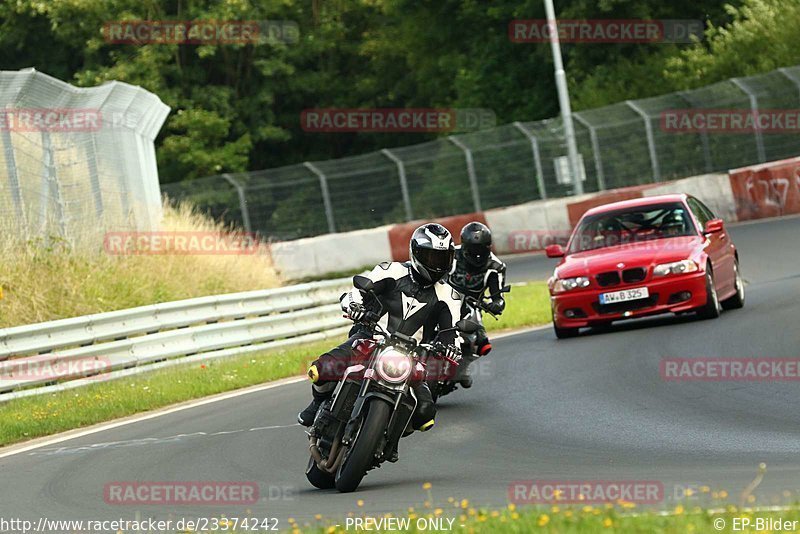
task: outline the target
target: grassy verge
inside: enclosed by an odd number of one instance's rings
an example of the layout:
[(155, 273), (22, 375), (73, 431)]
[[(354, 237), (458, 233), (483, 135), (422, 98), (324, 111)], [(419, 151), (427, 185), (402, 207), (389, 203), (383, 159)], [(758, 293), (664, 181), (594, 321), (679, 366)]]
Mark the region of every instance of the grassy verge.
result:
[[(10, 233), (0, 236), (0, 256), (3, 260), (0, 282), (4, 297), (0, 302), (0, 328), (46, 321), (201, 296), (275, 287), (281, 284), (264, 249), (247, 255), (208, 254), (112, 255), (103, 250), (88, 250), (70, 247), (66, 243), (57, 241), (47, 246), (37, 242), (19, 242)], [(185, 204), (174, 209), (167, 205), (161, 230), (168, 232), (188, 231), (217, 233), (226, 231), (225, 227), (195, 212)]]
[[(98, 382), (89, 386), (42, 396), (29, 397), (0, 404), (0, 446), (81, 427), (231, 390), (302, 374), (310, 361), (333, 345), (335, 340), (189, 365), (177, 366), (122, 379)], [(543, 283), (532, 283), (514, 287), (501, 321), (487, 320), (487, 327), (493, 331), (543, 323), (549, 320), (549, 307), (546, 288)]]
[[(474, 509), (466, 499), (452, 501), (438, 508), (428, 506), (419, 510), (411, 508), (406, 513), (396, 517), (402, 527), (391, 530), (376, 528), (373, 532), (384, 533), (395, 532), (426, 532), (438, 529), (427, 527), (431, 520), (444, 519), (444, 525), (448, 525), (448, 518), (453, 519), (452, 532), (475, 534), (484, 532), (506, 534), (532, 532), (585, 534), (623, 532), (627, 533), (700, 534), (715, 532), (770, 532), (784, 530), (795, 531), (800, 523), (800, 505), (794, 504), (779, 510), (739, 509), (721, 502), (715, 505), (693, 506), (681, 503), (671, 510), (636, 510), (633, 505), (557, 506), (531, 508), (512, 505), (500, 510)], [(340, 520), (338, 526), (330, 522), (314, 525), (289, 522), (294, 532), (310, 532), (335, 534), (355, 531), (352, 525)], [(351, 520), (370, 516), (367, 512), (350, 514)], [(784, 527), (775, 529), (775, 521), (781, 521)], [(369, 506), (359, 499), (357, 506)], [(393, 516), (389, 514), (375, 519)], [(785, 521), (790, 521), (788, 530)]]

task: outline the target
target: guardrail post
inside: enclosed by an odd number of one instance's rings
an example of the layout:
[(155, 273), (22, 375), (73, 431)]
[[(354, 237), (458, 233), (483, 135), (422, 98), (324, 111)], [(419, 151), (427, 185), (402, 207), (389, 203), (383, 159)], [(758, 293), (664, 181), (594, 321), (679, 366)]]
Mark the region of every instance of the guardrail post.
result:
[(19, 226), (23, 237), (27, 237), (27, 224), (17, 169), (11, 133), (8, 128), (3, 128), (2, 133), (3, 147), (9, 184), (10, 193), (15, 215), (19, 223)]
[(754, 134), (759, 162), (762, 163), (766, 161), (766, 156), (762, 133), (758, 123), (758, 106), (757, 97), (746, 85), (740, 78), (731, 78), (731, 82), (747, 95), (749, 100), (754, 122)]
[(538, 138), (530, 132), (521, 122), (517, 121), (512, 124), (529, 140), (531, 145), (535, 168), (536, 174), (537, 186), (539, 190), (540, 197), (543, 201), (547, 199), (547, 194), (544, 181), (541, 159), (538, 142)]
[(472, 152), (469, 148), (456, 138), (452, 136), (448, 136), (447, 139), (464, 152), (469, 180), (471, 188), (472, 198), (475, 211), (480, 212), (482, 211), (480, 197)]
[(594, 158), (596, 175), (597, 175), (598, 190), (602, 191), (606, 189), (603, 169), (599, 146), (599, 141), (596, 132), (596, 128), (578, 113), (574, 113), (573, 116), (575, 119), (589, 130), (590, 137)]
[[(704, 130), (700, 132), (701, 142), (703, 149), (704, 156), (705, 170), (708, 173), (713, 172), (713, 165), (710, 152), (710, 145), (707, 131)], [(688, 91), (681, 91), (676, 94), (689, 104), (692, 108), (696, 107)]]
[(409, 221), (413, 221), (413, 214), (408, 187), (405, 167), (403, 161), (387, 149), (382, 149), (381, 153), (396, 164), (401, 188), (401, 192), (405, 210), (406, 220)]
[(640, 107), (634, 102), (630, 100), (626, 100), (625, 103), (635, 112), (641, 116), (644, 122), (650, 157), (653, 177), (653, 182), (661, 182), (660, 170), (655, 143), (653, 130), (649, 115)]
[(336, 231), (334, 216), (328, 187), (327, 180), (323, 172), (310, 162), (305, 162), (302, 164), (319, 178), (324, 207), (325, 210), (329, 233), (335, 233)]
[(252, 232), (250, 217), (243, 186), (228, 173), (223, 173), (221, 176), (227, 181), (236, 189), (239, 200), (243, 225), (245, 230), (248, 234)]

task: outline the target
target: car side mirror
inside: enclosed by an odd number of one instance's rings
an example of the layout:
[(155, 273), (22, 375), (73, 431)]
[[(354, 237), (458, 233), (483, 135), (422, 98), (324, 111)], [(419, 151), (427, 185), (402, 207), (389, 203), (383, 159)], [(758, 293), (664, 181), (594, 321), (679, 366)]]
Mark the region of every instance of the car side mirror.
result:
[(364, 291), (369, 292), (374, 290), (374, 284), (372, 280), (364, 276), (360, 275), (355, 275), (353, 278), (353, 285), (358, 289)]
[(565, 254), (564, 248), (559, 244), (550, 244), (545, 249), (546, 256), (549, 258), (559, 258), (564, 256)]
[(704, 233), (707, 234), (722, 232), (724, 229), (724, 223), (722, 219), (712, 219), (707, 222), (705, 226)]
[(464, 333), (471, 334), (477, 332), (480, 326), (477, 322), (467, 319), (462, 319), (457, 322), (455, 326), (460, 331)]

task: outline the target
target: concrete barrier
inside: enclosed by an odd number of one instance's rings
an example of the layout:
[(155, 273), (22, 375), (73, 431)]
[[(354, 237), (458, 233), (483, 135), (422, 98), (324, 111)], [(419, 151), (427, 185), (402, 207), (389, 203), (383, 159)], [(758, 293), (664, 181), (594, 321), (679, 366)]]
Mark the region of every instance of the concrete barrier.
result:
[(571, 229), (566, 207), (570, 199), (563, 198), (544, 201), (536, 201), (506, 208), (499, 208), (485, 212), (486, 222), (493, 232), (495, 252), (499, 254), (510, 254), (544, 250), (547, 245), (555, 243), (565, 243)]
[(391, 252), (389, 240), (390, 225), (377, 228), (330, 234), (290, 241), (271, 243), (270, 250), (273, 263), (280, 276), (293, 280), (319, 276), (330, 273), (350, 271), (366, 267), (372, 267), (377, 264), (391, 259)]
[(735, 204), (735, 209), (739, 220), (746, 220), (800, 213), (800, 158), (793, 158), (763, 164), (736, 169), (729, 172), (730, 185)]

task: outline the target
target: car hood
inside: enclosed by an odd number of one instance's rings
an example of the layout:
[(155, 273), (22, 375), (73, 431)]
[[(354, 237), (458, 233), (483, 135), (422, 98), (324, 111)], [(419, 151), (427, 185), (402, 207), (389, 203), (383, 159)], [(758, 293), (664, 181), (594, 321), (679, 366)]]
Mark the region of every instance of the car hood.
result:
[(706, 238), (698, 236), (684, 236), (679, 237), (641, 242), (575, 253), (566, 256), (556, 268), (554, 273), (557, 278), (594, 275), (601, 272), (619, 269), (618, 264), (623, 263), (625, 268), (636, 267), (650, 267), (654, 265), (687, 259), (699, 260), (705, 246)]

